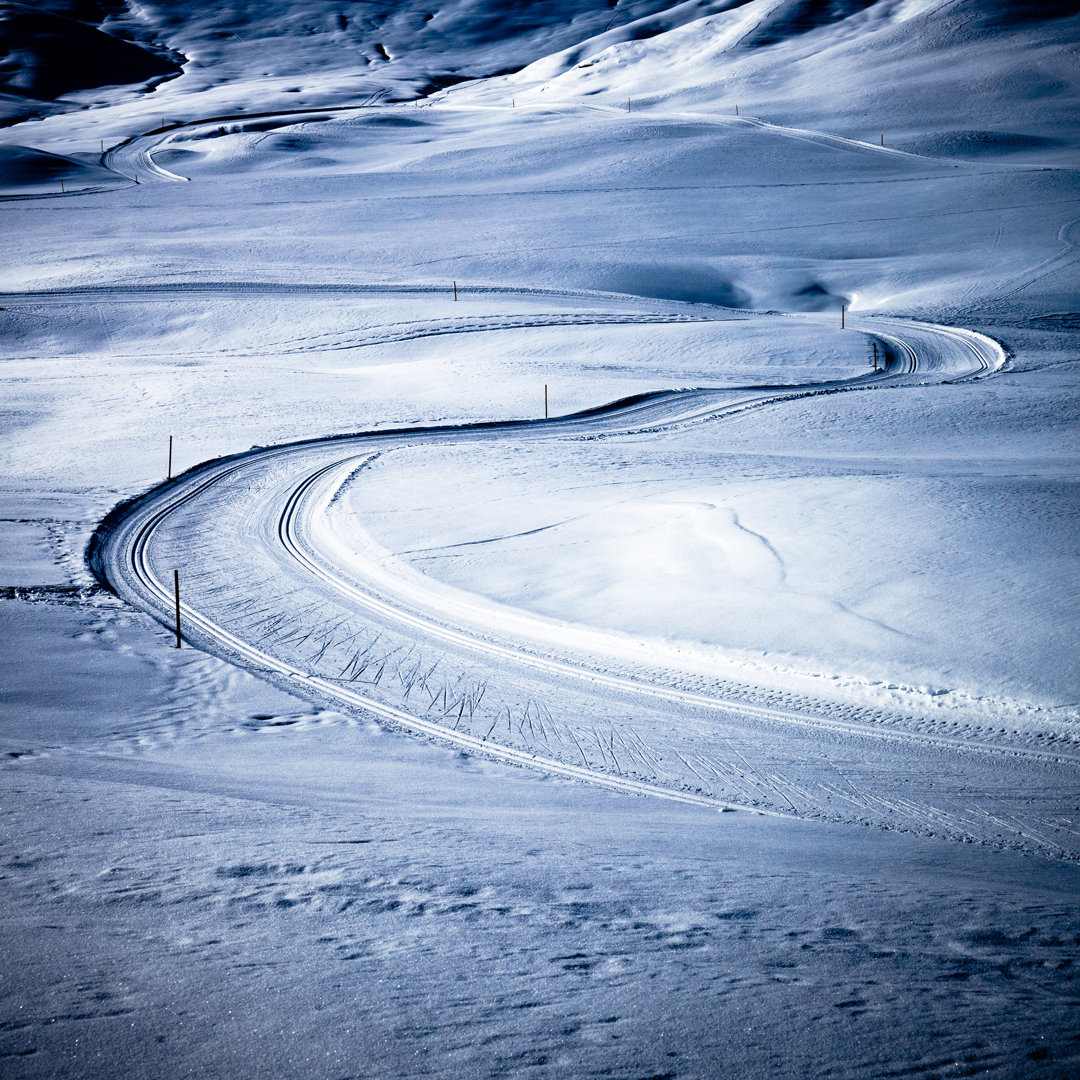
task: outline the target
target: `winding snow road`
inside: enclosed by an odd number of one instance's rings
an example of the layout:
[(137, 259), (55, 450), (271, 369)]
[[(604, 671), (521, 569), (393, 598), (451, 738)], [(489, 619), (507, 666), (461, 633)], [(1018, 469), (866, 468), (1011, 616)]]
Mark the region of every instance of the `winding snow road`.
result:
[[(1058, 814), (1061, 792), (1074, 786), (1078, 755), (999, 744), (991, 736), (961, 740), (892, 717), (718, 681), (705, 693), (680, 685), (680, 673), (641, 656), (608, 652), (604, 632), (583, 629), (577, 637), (546, 633), (541, 619), (484, 620), (483, 610), (396, 578), (375, 560), (339, 564), (323, 526), (324, 511), (339, 489), (375, 457), (403, 446), (430, 448), (498, 440), (566, 440), (653, 431), (708, 421), (806, 396), (974, 378), (1000, 367), (1005, 358), (996, 343), (969, 331), (890, 319), (858, 319), (851, 326), (886, 344), (886, 370), (854, 379), (793, 386), (661, 391), (567, 417), (357, 433), (262, 449), (205, 464), (115, 510), (98, 531), (90, 554), (96, 575), (122, 597), (168, 624), (173, 616), (172, 570), (181, 570), (183, 623), (188, 640), (299, 692), (489, 757), (619, 789), (707, 805), (864, 823), (1070, 857), (1080, 854), (1077, 835)], [(983, 794), (977, 806), (963, 793), (973, 782)], [(908, 785), (911, 775), (926, 778), (916, 792)]]

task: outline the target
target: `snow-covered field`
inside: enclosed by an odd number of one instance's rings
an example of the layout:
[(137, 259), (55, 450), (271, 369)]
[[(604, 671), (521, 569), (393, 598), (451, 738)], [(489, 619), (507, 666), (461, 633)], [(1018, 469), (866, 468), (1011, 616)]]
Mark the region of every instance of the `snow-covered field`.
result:
[[(0, 446), (0, 808), (0, 1059), (4, 1076), (1067, 1077), (1080, 1067), (1074, 1013), (1080, 938), (1080, 457), (1078, 32), (1074, 6), (965, 0), (724, 0), (353, 5), (342, 0), (119, 4), (50, 0), (0, 12), (0, 205), (3, 440)], [(179, 572), (185, 648), (172, 648), (173, 572)]]

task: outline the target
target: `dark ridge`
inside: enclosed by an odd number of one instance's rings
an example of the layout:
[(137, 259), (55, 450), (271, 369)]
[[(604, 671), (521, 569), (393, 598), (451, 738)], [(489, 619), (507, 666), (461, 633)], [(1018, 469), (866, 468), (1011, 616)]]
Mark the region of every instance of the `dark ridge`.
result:
[(430, 76), (417, 87), (417, 96), (425, 97), (452, 86), (465, 82), (473, 81), (475, 77), (446, 73)]
[(967, 5), (977, 9), (977, 16), (984, 25), (999, 28), (1012, 28), (1019, 24), (1042, 22), (1071, 17), (1080, 16), (1080, 8), (1075, 0), (995, 0), (991, 2), (984, 1)]
[(663, 397), (676, 396), (684, 392), (680, 390), (663, 390), (659, 391), (647, 391), (631, 395), (600, 405), (590, 407), (568, 415), (583, 418), (603, 415), (610, 412), (632, 407), (650, 400), (657, 400)]
[(778, 8), (775, 14), (744, 38), (741, 43), (744, 47), (763, 47), (779, 43), (846, 19), (874, 5), (877, 0), (791, 0)]
[(12, 5), (0, 10), (0, 91), (17, 97), (48, 101), (74, 91), (109, 85), (137, 83), (178, 75), (181, 70), (179, 63), (151, 52), (134, 43), (119, 39), (81, 21)]

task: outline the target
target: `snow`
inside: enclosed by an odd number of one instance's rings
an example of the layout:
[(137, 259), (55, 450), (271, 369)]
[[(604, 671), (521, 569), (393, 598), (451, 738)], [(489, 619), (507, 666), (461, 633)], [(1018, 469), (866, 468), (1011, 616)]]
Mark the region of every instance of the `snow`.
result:
[[(1017, 476), (1015, 459), (987, 462), (970, 440), (961, 458), (905, 461), (900, 452), (912, 432), (878, 428), (878, 413), (837, 402), (812, 405), (814, 428), (838, 424), (837, 412), (876, 431), (875, 445), (823, 452), (817, 430), (795, 443), (792, 428), (810, 408), (787, 408), (777, 450), (762, 437), (768, 412), (730, 422), (730, 429), (753, 428), (754, 451), (717, 446), (701, 434), (584, 444), (575, 449), (523, 448), (513, 454), (468, 449), (441, 457), (452, 478), (447, 480), (423, 452), (386, 454), (354, 480), (350, 499), (340, 507), (338, 558), (347, 559), (359, 522), (377, 538), (378, 550), (366, 556), (385, 564), (393, 550), (428, 577), (558, 621), (548, 634), (568, 634), (567, 621), (648, 638), (647, 650), (710, 647), (699, 661), (713, 671), (736, 659), (755, 668), (754, 681), (780, 681), (826, 672), (867, 701), (896, 698), (896, 682), (912, 689), (905, 707), (970, 716), (981, 709), (1015, 723), (1031, 723), (1033, 706), (1070, 712), (1077, 671), (1068, 631), (1078, 618), (1069, 554), (1076, 526), (1074, 489), (1061, 481), (1057, 462), (1034, 460)], [(989, 534), (995, 537), (992, 575), (978, 554)], [(488, 614), (487, 622), (504, 624), (509, 614), (500, 608)], [(1024, 504), (1019, 519), (1006, 508)]]
[[(1078, 1062), (1070, 1007), (1077, 954), (1078, 529), (1077, 18), (1072, 5), (915, 0), (476, 3), (356, 5), (336, 0), (117, 5), (50, 0), (4, 17), (5, 36), (47, 19), (4, 60), (0, 168), (3, 439), (0, 445), (0, 868), (0, 1048), (5, 1076), (66, 1076), (1073, 1076)], [(181, 568), (186, 647), (171, 649), (172, 570)]]

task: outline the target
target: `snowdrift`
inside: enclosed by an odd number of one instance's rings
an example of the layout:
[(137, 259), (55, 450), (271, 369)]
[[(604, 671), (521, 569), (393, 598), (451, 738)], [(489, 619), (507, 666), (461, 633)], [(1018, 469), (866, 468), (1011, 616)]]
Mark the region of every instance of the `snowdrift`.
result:
[(119, 182), (116, 175), (96, 164), (19, 145), (0, 145), (0, 195), (16, 194), (20, 192), (59, 192), (61, 180), (68, 189)]

